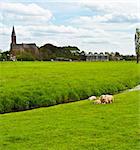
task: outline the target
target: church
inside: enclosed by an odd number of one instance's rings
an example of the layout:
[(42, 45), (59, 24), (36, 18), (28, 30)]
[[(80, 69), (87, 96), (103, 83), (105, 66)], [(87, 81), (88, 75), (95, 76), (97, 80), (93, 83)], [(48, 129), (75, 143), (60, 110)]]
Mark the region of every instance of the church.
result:
[(10, 52), (10, 56), (11, 60), (15, 61), (18, 57), (25, 55), (29, 55), (29, 54), (35, 57), (35, 58), (39, 57), (39, 50), (35, 43), (30, 43), (26, 44), (26, 43), (17, 44), (16, 41), (16, 35), (15, 30), (13, 25), (13, 27), (11, 37)]

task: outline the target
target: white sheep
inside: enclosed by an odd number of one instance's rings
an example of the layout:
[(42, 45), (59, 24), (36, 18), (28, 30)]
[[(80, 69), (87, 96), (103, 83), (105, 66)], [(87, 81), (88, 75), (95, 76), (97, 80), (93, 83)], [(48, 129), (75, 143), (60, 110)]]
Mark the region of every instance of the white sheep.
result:
[(106, 100), (107, 98), (108, 103), (113, 103), (114, 101), (114, 97), (111, 95), (106, 95)]
[(90, 101), (95, 100), (98, 98), (96, 96), (92, 96), (88, 98)]
[(111, 95), (101, 95), (100, 98), (99, 98), (102, 104), (112, 103), (114, 100), (113, 96)]
[(95, 99), (94, 104), (101, 104), (101, 102), (98, 98), (98, 100), (96, 100)]

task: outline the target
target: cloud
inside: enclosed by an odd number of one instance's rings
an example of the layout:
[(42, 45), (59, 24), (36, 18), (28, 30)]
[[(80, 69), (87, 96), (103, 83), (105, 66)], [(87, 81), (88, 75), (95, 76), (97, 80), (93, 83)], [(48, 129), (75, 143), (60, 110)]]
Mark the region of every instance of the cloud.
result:
[[(74, 3), (74, 9), (71, 8), (72, 3), (65, 3), (65, 9), (62, 11), (58, 9), (54, 11), (54, 8), (57, 8), (57, 3), (28, 3), (0, 3), (0, 18), (2, 21), (0, 24), (0, 33), (1, 45), (3, 49), (9, 47), (10, 43), (10, 38), (11, 34), (12, 26), (15, 25), (16, 34), (18, 43), (29, 43), (35, 42), (39, 46), (47, 43), (51, 43), (58, 46), (68, 45), (77, 46), (82, 50), (89, 51), (96, 51), (100, 52), (109, 51), (119, 51), (120, 53), (129, 54), (135, 53), (133, 45), (134, 41), (134, 37), (135, 27), (139, 25), (139, 17), (136, 12), (136, 4), (130, 6), (130, 4), (117, 3), (109, 3), (102, 1), (102, 3), (95, 2), (91, 1), (90, 2), (80, 1), (78, 4)], [(47, 8), (48, 5), (51, 5), (51, 7)], [(65, 18), (63, 15), (65, 12)], [(72, 9), (72, 14), (70, 11)], [(53, 20), (54, 16), (56, 18)], [(69, 8), (69, 11), (66, 10)], [(61, 5), (61, 3), (58, 4)]]
[(93, 22), (114, 22), (112, 23), (123, 22), (140, 22), (140, 12), (138, 10), (138, 2), (134, 0), (133, 2), (127, 1), (129, 2), (113, 2), (113, 3), (109, 1), (95, 2), (91, 2), (91, 1), (87, 3), (88, 2), (84, 2), (82, 3), (83, 7), (85, 7), (91, 10), (93, 13), (94, 15), (89, 19), (92, 19)]
[(20, 22), (25, 23), (31, 24), (33, 23), (37, 23), (48, 22), (53, 16), (51, 11), (47, 9), (45, 9), (36, 4), (31, 3), (27, 4), (19, 3), (10, 3), (0, 2), (0, 14), (2, 14), (2, 16), (0, 16), (0, 18), (3, 18), (3, 21), (9, 23), (9, 21), (15, 22), (18, 23)]
[[(44, 25), (38, 26), (37, 27), (38, 32), (42, 32), (53, 33), (59, 33), (68, 34), (72, 34), (77, 32), (77, 29), (71, 26), (57, 25), (51, 24), (47, 24), (49, 25), (42, 26)], [(36, 31), (36, 26), (29, 26), (29, 28), (30, 28), (34, 31)]]

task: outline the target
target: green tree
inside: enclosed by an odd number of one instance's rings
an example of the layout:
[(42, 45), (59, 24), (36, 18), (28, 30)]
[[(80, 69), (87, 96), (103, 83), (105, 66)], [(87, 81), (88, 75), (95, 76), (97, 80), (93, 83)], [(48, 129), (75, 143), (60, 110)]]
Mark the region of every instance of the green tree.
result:
[(37, 60), (35, 58), (31, 53), (27, 52), (22, 52), (22, 53), (16, 56), (17, 60), (24, 61), (32, 61)]
[(140, 55), (140, 29), (137, 28), (136, 30), (135, 39), (135, 49), (137, 57), (137, 63), (139, 63)]

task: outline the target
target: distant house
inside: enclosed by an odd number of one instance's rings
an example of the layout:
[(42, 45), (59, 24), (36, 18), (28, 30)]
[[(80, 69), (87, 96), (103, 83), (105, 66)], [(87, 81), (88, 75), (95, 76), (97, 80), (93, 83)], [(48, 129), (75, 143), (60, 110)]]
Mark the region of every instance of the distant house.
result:
[(96, 53), (92, 54), (94, 53), (90, 52), (86, 55), (86, 61), (109, 61), (109, 56), (105, 54), (101, 53), (100, 54)]
[(38, 48), (35, 43), (24, 44), (26, 43), (18, 44), (16, 42), (16, 35), (14, 27), (13, 28), (11, 36), (11, 40), (10, 51), (10, 57), (11, 55), (10, 59), (14, 61), (16, 60), (17, 56), (22, 55), (26, 53), (26, 54), (30, 54), (34, 56), (34, 57), (38, 57), (39, 56), (39, 52)]

